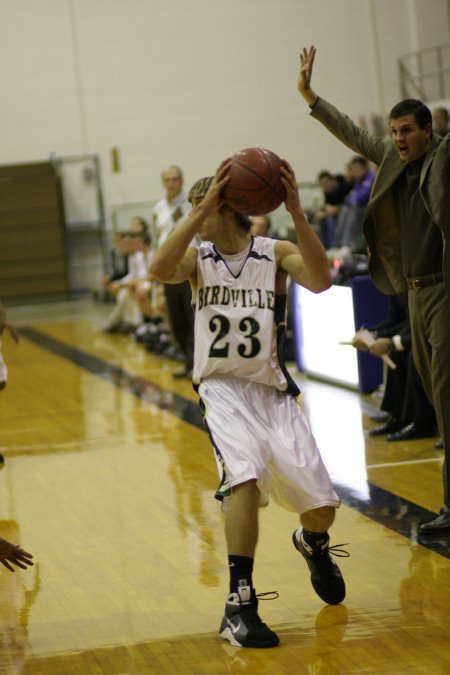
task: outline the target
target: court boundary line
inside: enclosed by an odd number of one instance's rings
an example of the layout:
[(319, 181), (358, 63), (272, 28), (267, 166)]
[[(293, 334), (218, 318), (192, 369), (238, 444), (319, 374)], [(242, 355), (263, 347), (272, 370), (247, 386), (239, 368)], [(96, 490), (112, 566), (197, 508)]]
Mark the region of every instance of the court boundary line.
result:
[(366, 469), (387, 468), (391, 467), (412, 465), (419, 464), (430, 463), (438, 461), (443, 461), (444, 457), (436, 457), (432, 458), (426, 458), (414, 460), (408, 460), (396, 462), (385, 463), (366, 465)]

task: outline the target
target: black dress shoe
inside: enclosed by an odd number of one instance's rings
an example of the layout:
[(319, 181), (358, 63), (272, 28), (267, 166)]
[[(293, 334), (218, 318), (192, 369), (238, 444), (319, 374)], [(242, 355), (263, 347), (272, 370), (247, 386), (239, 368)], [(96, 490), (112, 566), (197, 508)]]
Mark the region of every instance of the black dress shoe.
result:
[(386, 440), (391, 442), (400, 441), (410, 440), (433, 437), (436, 435), (434, 429), (422, 429), (414, 423), (410, 423), (402, 428), (398, 431), (393, 433), (388, 433)]
[(423, 534), (433, 534), (439, 532), (450, 532), (450, 510), (447, 510), (448, 507), (442, 507), (440, 511), (440, 515), (433, 520), (426, 523), (421, 524), (419, 528), (419, 532)]
[(369, 436), (380, 436), (388, 434), (400, 430), (402, 426), (401, 422), (394, 417), (395, 416), (390, 416), (386, 422), (382, 425), (369, 430)]
[(391, 416), (388, 412), (381, 411), (369, 416), (372, 421), (381, 423), (382, 422), (386, 422)]

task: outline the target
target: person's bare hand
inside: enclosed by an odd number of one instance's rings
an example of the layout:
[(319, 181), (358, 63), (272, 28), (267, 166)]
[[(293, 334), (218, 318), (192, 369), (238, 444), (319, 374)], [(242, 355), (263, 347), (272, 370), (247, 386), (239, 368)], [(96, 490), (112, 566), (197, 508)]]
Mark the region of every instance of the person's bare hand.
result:
[(286, 190), (286, 197), (284, 201), (287, 211), (292, 214), (294, 212), (301, 210), (301, 206), (297, 183), (296, 177), (293, 169), (289, 163), (285, 160), (283, 160), (284, 164), (280, 167), (281, 175), (281, 180)]
[(391, 342), (389, 338), (378, 338), (375, 342), (370, 348), (369, 350), (372, 355), (380, 357), (388, 353), (390, 346)]
[(324, 208), (327, 216), (332, 217), (337, 215), (339, 211), (339, 207), (335, 205), (328, 204), (324, 204)]
[(360, 351), (367, 351), (368, 349), (366, 343), (359, 338), (358, 335), (355, 335), (352, 341), (352, 346), (359, 350)]
[(312, 46), (308, 49), (304, 47), (300, 55), (300, 70), (298, 82), (298, 91), (304, 96), (311, 90), (311, 81), (314, 61), (316, 53), (316, 48)]
[(16, 570), (11, 566), (14, 565), (22, 569), (26, 569), (34, 564), (31, 559), (34, 557), (29, 553), (20, 547), (0, 538), (0, 561), (9, 571), (13, 572)]
[(202, 206), (207, 208), (208, 210), (212, 210), (220, 205), (223, 201), (221, 193), (226, 184), (229, 180), (229, 171), (231, 164), (230, 158), (222, 161), (217, 170), (205, 196), (202, 201)]

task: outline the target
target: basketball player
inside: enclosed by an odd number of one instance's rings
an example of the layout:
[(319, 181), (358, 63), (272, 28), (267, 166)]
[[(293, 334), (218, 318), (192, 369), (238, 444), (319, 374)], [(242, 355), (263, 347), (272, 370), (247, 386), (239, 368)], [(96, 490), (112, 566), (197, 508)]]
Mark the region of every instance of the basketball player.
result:
[[(191, 378), (192, 374), (194, 345), (193, 326), (194, 321), (190, 298), (189, 284), (187, 283), (165, 285), (164, 289), (169, 322), (173, 336), (184, 357), (184, 367), (180, 370), (173, 373), (174, 378)], [(153, 208), (152, 222), (156, 249), (163, 243), (177, 225), (182, 222), (191, 209), (183, 189), (183, 174), (180, 167), (173, 165), (162, 172), (162, 180), (165, 192), (165, 196)]]
[[(296, 400), (299, 390), (285, 368), (282, 357), (285, 316), (287, 276), (317, 294), (330, 286), (330, 272), (323, 246), (310, 227), (300, 204), (293, 169), (281, 169), (287, 194), (285, 204), (294, 221), (298, 244), (250, 235), (250, 218), (231, 209), (221, 198), (221, 191), (228, 179), (229, 162), (222, 162), (214, 178), (203, 178), (195, 183), (188, 194), (193, 207), (189, 216), (160, 247), (151, 266), (151, 272), (164, 283), (179, 283), (188, 278), (195, 302), (195, 347), (193, 380), (199, 394), (204, 420), (214, 447), (221, 480), (216, 497), (224, 501), (225, 526), (230, 576), (230, 588), (220, 629), (220, 635), (238, 647), (273, 647), (279, 643), (278, 636), (259, 618), (257, 597), (252, 582), (253, 563), (258, 536), (258, 508), (267, 505), (270, 495), (282, 506), (299, 514), (302, 526), (292, 534), (295, 547), (307, 561), (314, 589), (326, 603), (338, 604), (345, 598), (345, 585), (338, 567), (330, 558), (328, 531), (340, 502), (333, 488), (306, 419)], [(199, 249), (189, 248), (189, 243), (197, 233), (203, 242)]]

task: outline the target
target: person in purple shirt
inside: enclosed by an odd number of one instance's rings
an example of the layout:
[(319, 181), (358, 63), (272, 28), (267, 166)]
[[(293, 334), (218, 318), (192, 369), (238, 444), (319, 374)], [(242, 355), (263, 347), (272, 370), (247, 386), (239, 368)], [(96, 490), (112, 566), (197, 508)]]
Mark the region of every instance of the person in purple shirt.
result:
[(353, 188), (346, 196), (344, 202), (349, 205), (354, 206), (366, 206), (369, 200), (371, 190), (375, 177), (375, 172), (370, 169), (369, 163), (364, 157), (356, 156), (349, 162), (349, 168), (353, 181)]
[(350, 173), (353, 179), (353, 188), (346, 196), (338, 218), (333, 245), (333, 249), (344, 249), (350, 251), (356, 246), (360, 239), (362, 234), (362, 225), (364, 216), (365, 208), (369, 200), (371, 190), (375, 177), (375, 173), (370, 168), (368, 161), (364, 157), (354, 156), (349, 164)]

